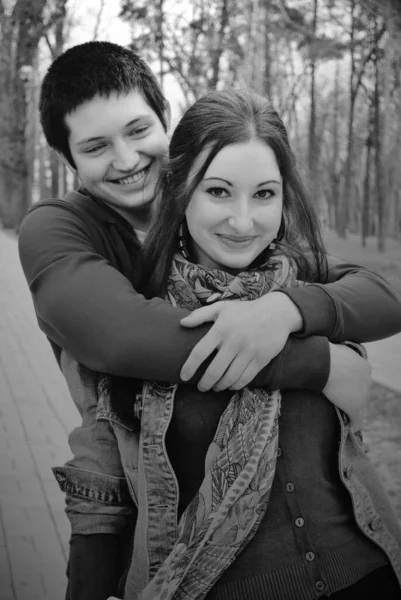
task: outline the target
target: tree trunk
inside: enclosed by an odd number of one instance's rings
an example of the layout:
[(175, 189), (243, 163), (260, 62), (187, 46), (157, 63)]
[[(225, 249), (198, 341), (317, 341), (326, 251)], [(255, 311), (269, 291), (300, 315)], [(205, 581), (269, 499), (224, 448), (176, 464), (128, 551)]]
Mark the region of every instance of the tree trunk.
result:
[(370, 233), (370, 193), (371, 189), (370, 182), (370, 177), (372, 165), (371, 157), (372, 153), (373, 133), (373, 114), (372, 103), (369, 109), (368, 124), (368, 132), (365, 143), (366, 147), (366, 155), (364, 179), (363, 192), (362, 208), (361, 231), (361, 243), (364, 248), (366, 245), (366, 239)]
[(218, 26), (215, 44), (212, 54), (212, 75), (208, 84), (208, 89), (216, 89), (220, 75), (220, 63), (224, 48), (225, 33), (228, 22), (229, 13), (228, 12), (228, 0), (222, 0), (220, 21)]
[(354, 142), (353, 135), (354, 112), (356, 96), (357, 91), (354, 84), (355, 72), (355, 50), (354, 46), (355, 24), (355, 0), (350, 0), (351, 12), (350, 50), (351, 59), (350, 80), (350, 103), (348, 117), (347, 140), (347, 152), (345, 166), (343, 189), (339, 203), (339, 210), (337, 228), (338, 235), (342, 238), (346, 238), (346, 233), (348, 224), (349, 204), (351, 200), (351, 187), (352, 171), (353, 149)]
[[(310, 109), (309, 132), (309, 145), (308, 158), (309, 176), (311, 180), (311, 197), (312, 203), (316, 210), (318, 209), (317, 204), (317, 191), (319, 171), (318, 165), (317, 146), (316, 121), (316, 88), (315, 73), (316, 67), (315, 62), (315, 57), (313, 52), (310, 62)], [(318, 6), (318, 0), (314, 0), (314, 6), (312, 30), (312, 41), (316, 38)]]
[(339, 186), (339, 116), (340, 109), (339, 104), (339, 96), (340, 86), (339, 79), (340, 65), (338, 60), (336, 64), (333, 99), (332, 126), (332, 149), (330, 183), (331, 183), (329, 198), (328, 215), (329, 213), (329, 227), (337, 230), (339, 215), (339, 197), (340, 193)]
[(270, 20), (271, 0), (265, 0), (264, 13), (264, 64), (264, 94), (271, 99), (271, 64), (272, 60), (271, 55), (271, 43), (269, 38), (270, 26)]
[(386, 247), (386, 231), (385, 220), (386, 200), (385, 193), (386, 195), (382, 154), (383, 150), (382, 137), (382, 126), (380, 104), (380, 100), (379, 59), (377, 55), (378, 47), (374, 56), (375, 76), (374, 103), (375, 159), (376, 197), (377, 197), (377, 247), (380, 252), (384, 252)]
[(42, 34), (42, 13), (47, 0), (17, 0), (11, 15), (2, 15), (1, 27), (2, 33), (0, 54), (2, 58), (0, 64), (0, 88), (2, 92), (0, 131), (0, 146), (2, 150), (2, 158), (0, 174), (0, 193), (1, 215), (4, 226), (17, 229), (31, 202), (30, 176), (31, 168), (28, 164), (30, 150), (26, 135), (30, 78), (39, 41)]
[(164, 0), (158, 0), (156, 22), (156, 44), (158, 53), (159, 69), (159, 81), (162, 91), (164, 87), (164, 36), (163, 32), (164, 14)]

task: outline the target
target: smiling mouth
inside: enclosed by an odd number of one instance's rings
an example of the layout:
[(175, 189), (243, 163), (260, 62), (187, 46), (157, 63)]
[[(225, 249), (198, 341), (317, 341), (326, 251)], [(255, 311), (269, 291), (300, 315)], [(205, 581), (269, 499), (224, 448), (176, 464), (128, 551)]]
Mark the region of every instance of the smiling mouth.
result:
[(227, 240), (233, 243), (244, 243), (253, 241), (255, 238), (255, 236), (246, 236), (242, 237), (236, 236), (232, 236), (221, 234), (217, 234), (218, 236), (224, 240)]
[(128, 185), (136, 183), (142, 180), (146, 175), (150, 169), (152, 163), (151, 163), (147, 165), (147, 166), (131, 175), (122, 178), (111, 180), (110, 179), (111, 183), (115, 184), (124, 185)]

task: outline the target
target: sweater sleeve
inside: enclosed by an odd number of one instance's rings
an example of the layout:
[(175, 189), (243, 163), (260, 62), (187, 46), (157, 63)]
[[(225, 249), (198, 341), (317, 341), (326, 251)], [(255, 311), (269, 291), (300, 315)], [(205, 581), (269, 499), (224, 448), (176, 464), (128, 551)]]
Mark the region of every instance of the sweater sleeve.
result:
[(53, 343), (66, 350), (78, 361), (93, 370), (123, 376), (169, 381), (179, 381), (180, 370), (192, 349), (210, 327), (204, 326), (194, 329), (184, 329), (179, 322), (189, 311), (174, 308), (168, 303), (158, 298), (147, 300), (135, 290), (129, 280), (116, 269), (101, 255), (83, 222), (75, 213), (62, 208), (49, 206), (33, 211), (27, 215), (20, 230), (19, 241), (20, 260), (32, 295), (39, 326)]
[(326, 385), (330, 372), (330, 352), (328, 340), (324, 337), (312, 336), (301, 338), (290, 336), (282, 352), (273, 359), (254, 379), (253, 385), (257, 387), (264, 387), (270, 390), (283, 389), (305, 389), (316, 392), (321, 392)]
[(328, 255), (329, 272), (326, 284), (314, 283), (304, 287), (292, 288), (280, 291), (289, 296), (298, 308), (302, 316), (304, 325), (303, 330), (296, 335), (303, 337), (311, 335), (326, 336), (332, 343), (339, 343), (349, 340), (357, 342), (367, 342), (379, 340), (395, 334), (401, 331), (401, 298), (381, 276), (361, 266), (341, 261)]

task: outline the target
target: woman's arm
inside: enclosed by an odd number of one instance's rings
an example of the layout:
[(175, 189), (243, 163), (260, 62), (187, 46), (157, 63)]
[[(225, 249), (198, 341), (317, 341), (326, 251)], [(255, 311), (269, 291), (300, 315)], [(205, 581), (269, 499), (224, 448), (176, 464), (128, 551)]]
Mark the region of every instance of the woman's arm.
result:
[(351, 425), (356, 432), (362, 429), (365, 410), (368, 399), (371, 382), (371, 368), (369, 363), (366, 359), (366, 351), (360, 346), (352, 343), (350, 347), (345, 344), (334, 344), (330, 343), (330, 358), (331, 362), (330, 373), (327, 383), (323, 390), (323, 394), (336, 406), (345, 412), (350, 418)]

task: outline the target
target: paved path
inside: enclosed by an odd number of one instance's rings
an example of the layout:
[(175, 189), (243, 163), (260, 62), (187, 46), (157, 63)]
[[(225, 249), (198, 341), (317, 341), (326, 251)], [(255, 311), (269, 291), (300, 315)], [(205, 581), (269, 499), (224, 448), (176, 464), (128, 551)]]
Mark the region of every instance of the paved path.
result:
[(365, 345), (368, 352), (368, 357), (372, 367), (372, 376), (375, 381), (395, 391), (401, 392), (401, 333), (386, 339)]
[(69, 526), (64, 510), (64, 499), (50, 470), (52, 465), (64, 463), (69, 457), (67, 438), (69, 432), (78, 422), (78, 414), (72, 402), (46, 339), (39, 331), (33, 312), (31, 299), (18, 262), (16, 240), (11, 234), (0, 231), (0, 600), (63, 600), (65, 596), (65, 574)]
[[(0, 600), (63, 600), (66, 582), (65, 575), (69, 525), (64, 513), (64, 499), (51, 473), (50, 466), (64, 463), (69, 457), (67, 437), (72, 428), (78, 424), (78, 414), (70, 398), (47, 341), (37, 326), (29, 294), (18, 260), (15, 236), (0, 230), (0, 542)], [(374, 365), (374, 375), (378, 380), (401, 391), (401, 335), (369, 346), (369, 353)]]

